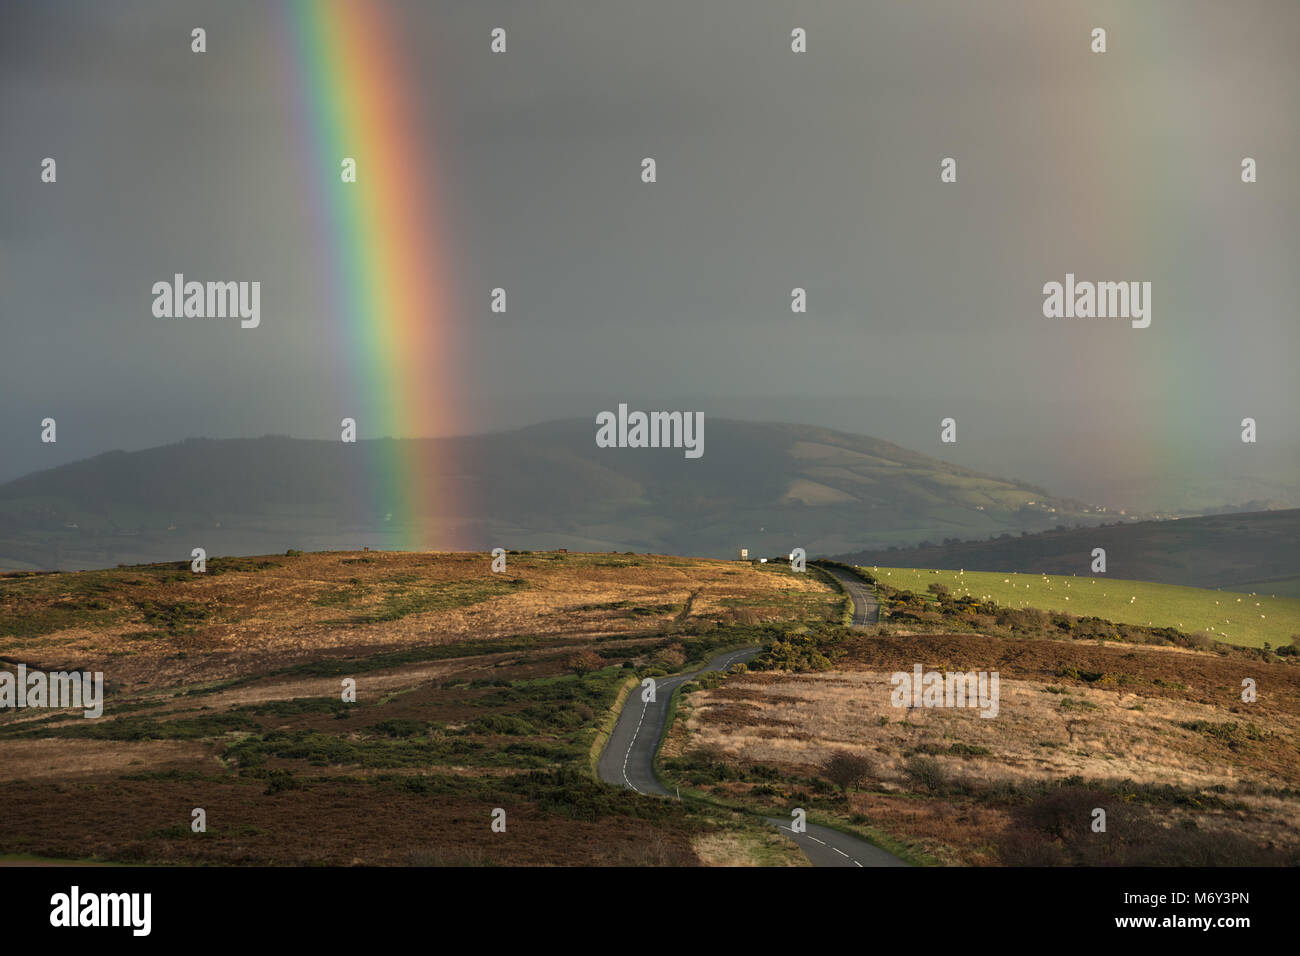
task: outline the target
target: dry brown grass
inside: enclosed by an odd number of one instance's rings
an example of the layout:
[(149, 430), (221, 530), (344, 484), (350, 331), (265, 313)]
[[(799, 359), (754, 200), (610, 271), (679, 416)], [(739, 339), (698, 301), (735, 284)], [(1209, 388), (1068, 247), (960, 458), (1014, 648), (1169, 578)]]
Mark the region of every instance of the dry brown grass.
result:
[(152, 740), (142, 741), (111, 741), (64, 739), (28, 740), (5, 740), (4, 747), (5, 760), (0, 761), (0, 781), (49, 779), (62, 780), (107, 773), (130, 773), (146, 768), (150, 770), (185, 770), (210, 773), (220, 771), (220, 766), (212, 754), (212, 746), (201, 742)]
[[(684, 721), (665, 747), (665, 756), (720, 753), (734, 763), (776, 766), (784, 778), (822, 776), (821, 765), (835, 749), (869, 756), (877, 769), (868, 793), (850, 794), (849, 812), (866, 814), (878, 828), (919, 845), (944, 862), (988, 863), (996, 860), (990, 835), (1009, 825), (1004, 808), (963, 798), (962, 794), (1015, 786), (1023, 792), (1072, 777), (1089, 781), (1168, 785), (1190, 792), (1222, 787), (1236, 810), (1213, 808), (1193, 814), (1201, 830), (1232, 832), (1265, 846), (1300, 847), (1293, 822), (1300, 801), (1264, 791), (1300, 787), (1300, 668), (1223, 659), (1209, 654), (950, 635), (865, 638), (833, 671), (810, 674), (752, 673), (692, 696), (682, 709)], [(1001, 672), (999, 716), (982, 719), (977, 710), (895, 708), (890, 701), (892, 671), (909, 671), (918, 660), (927, 669), (989, 669)], [(920, 796), (904, 770), (917, 754), (929, 756), (958, 787), (936, 797)], [(1094, 684), (1055, 676), (1062, 664), (1109, 675)], [(1261, 701), (1251, 706), (1240, 702), (1240, 681), (1253, 676), (1261, 687)], [(1207, 729), (1236, 723), (1236, 733), (1216, 734)], [(1180, 809), (1170, 819), (1192, 814)]]
[(742, 867), (769, 866), (811, 866), (810, 862), (793, 843), (773, 829), (768, 831), (748, 830), (719, 832), (697, 836), (692, 841), (692, 849), (703, 866)]
[[(480, 717), (551, 706), (542, 699), (480, 706), (513, 682), (575, 680), (564, 663), (599, 637), (604, 666), (684, 659), (692, 626), (748, 614), (795, 619), (833, 605), (836, 597), (813, 578), (736, 563), (636, 555), (510, 555), (505, 575), (492, 575), (489, 556), (360, 552), (270, 557), (278, 566), (200, 576), (160, 569), (0, 581), (0, 613), (28, 613), (88, 598), (117, 612), (112, 623), (0, 638), (0, 655), (50, 669), (73, 667), (106, 673), (105, 718), (156, 722), (217, 717), (239, 707), (253, 710), (262, 734), (316, 735), (367, 746), (384, 740), (371, 724), (407, 722), (421, 728), (410, 740), (448, 741)], [(442, 752), (411, 764), (368, 766), (353, 756), (334, 761), (278, 753), (246, 768), (226, 750), (252, 731), (219, 727), (201, 739), (117, 740), (76, 737), (4, 737), (0, 800), (16, 812), (0, 816), (0, 851), (62, 858), (189, 863), (697, 866), (701, 861), (693, 841), (713, 860), (730, 865), (777, 856), (762, 826), (714, 831), (673, 811), (659, 822), (603, 808), (594, 817), (509, 796), (516, 775), (587, 762), (558, 753), (502, 758), (514, 744), (572, 747), (587, 740), (556, 729), (509, 735), (474, 730), (464, 738), (472, 750)], [(359, 671), (357, 710), (343, 719), (330, 709), (262, 706), (281, 701), (337, 702), (340, 678), (280, 672), (299, 664), (471, 642), (498, 641), (507, 648), (429, 661), (412, 652), (403, 664)], [(425, 611), (375, 623), (344, 623), (405, 589), (467, 588), (504, 580), (523, 585), (468, 606)], [(100, 723), (44, 710), (5, 710), (0, 725), (14, 732), (78, 733)], [(169, 632), (149, 625), (140, 604), (198, 604), (209, 613)], [(509, 833), (492, 834), (487, 813), (501, 801), (509, 806)], [(200, 805), (208, 812), (209, 835), (189, 833), (190, 810)], [(605, 714), (583, 704), (584, 729), (599, 725)], [(269, 773), (292, 775), (285, 790), (268, 789)]]
[[(811, 575), (783, 574), (742, 563), (647, 556), (509, 555), (506, 573), (493, 574), (489, 555), (379, 552), (332, 552), (266, 558), (278, 565), (264, 570), (190, 576), (132, 587), (128, 595), (104, 595), (105, 601), (120, 604), (125, 616), (109, 626), (76, 626), (33, 637), (0, 638), (0, 655), (52, 668), (73, 667), (102, 671), (120, 691), (220, 680), (328, 656), (528, 636), (582, 642), (599, 636), (651, 634), (698, 620), (776, 619), (793, 617), (792, 598), (801, 597), (806, 608), (833, 604), (834, 596)], [(469, 605), (422, 612), (378, 623), (350, 624), (345, 621), (378, 607), (387, 595), (439, 586), (499, 585), (505, 580), (520, 580), (522, 588)], [(134, 606), (135, 602), (191, 602), (211, 609), (210, 616), (178, 634), (150, 630)], [(57, 602), (95, 571), (47, 576), (41, 583), (51, 593), (39, 599), (15, 596), (0, 582), (0, 603), (18, 610)], [(319, 600), (350, 593), (358, 596), (345, 606), (321, 606)], [(689, 605), (689, 613), (633, 613), (631, 608), (654, 609)]]
[(1125, 778), (1192, 788), (1246, 782), (1264, 786), (1300, 783), (1300, 754), (1296, 750), (1297, 718), (1260, 718), (1253, 721), (1271, 739), (1247, 742), (1239, 751), (1204, 733), (1183, 729), (1180, 724), (1196, 721), (1223, 722), (1234, 716), (1207, 705), (1076, 687), (1063, 694), (1049, 693), (1040, 682), (1001, 679), (999, 716), (988, 720), (972, 710), (898, 709), (891, 706), (888, 673), (835, 671), (821, 674), (788, 676), (752, 675), (699, 697), (688, 725), (700, 746), (713, 746), (755, 762), (777, 764), (814, 774), (834, 749), (870, 753), (885, 784), (898, 784), (907, 755), (930, 747), (945, 750), (956, 744), (988, 749), (990, 756), (935, 756), (954, 773), (978, 783), (1004, 779), (1054, 779), (1075, 774), (1088, 778)]

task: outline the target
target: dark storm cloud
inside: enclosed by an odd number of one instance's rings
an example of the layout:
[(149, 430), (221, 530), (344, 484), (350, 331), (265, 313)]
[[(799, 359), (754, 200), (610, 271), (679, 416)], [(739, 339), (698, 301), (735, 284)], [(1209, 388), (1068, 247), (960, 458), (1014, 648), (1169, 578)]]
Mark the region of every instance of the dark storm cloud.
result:
[[(1295, 323), (1297, 87), (1292, 48), (1300, 12), (1292, 2), (1225, 5), (1169, 2), (1142, 5), (999, 3), (398, 3), (402, 73), (420, 105), (418, 138), (439, 169), (437, 191), (460, 336), (468, 430), (593, 412), (623, 400), (844, 427), (1065, 492), (1157, 506), (1193, 461), (1213, 502), (1295, 491)], [(269, 3), (6, 3), (0, 33), (0, 375), (4, 383), (0, 478), (114, 447), (140, 448), (190, 435), (330, 434), (350, 396), (346, 335), (325, 325), (331, 286), (314, 228), (312, 178), (297, 132), (280, 25)], [(265, 321), (255, 334), (206, 324), (161, 325), (149, 315), (149, 284), (178, 270), (205, 278), (262, 279)], [(1041, 316), (1041, 285), (1065, 275), (1154, 282), (1153, 328), (1051, 324)], [(1267, 423), (1268, 445), (1246, 466), (1232, 427), (1247, 413)], [(938, 446), (938, 419), (953, 413), (963, 421), (958, 446)], [(1242, 155), (1258, 155), (1262, 181), (1243, 187), (1235, 169)], [(33, 444), (44, 415), (60, 418), (58, 448)], [(1110, 52), (1090, 55), (1087, 31), (1097, 23), (1110, 30)], [(38, 184), (38, 162), (47, 154), (59, 159), (58, 187)], [(488, 313), (487, 289), (508, 287), (509, 314)], [(808, 288), (809, 315), (789, 314), (790, 288)], [(508, 54), (487, 53), (488, 30), (508, 28)], [(939, 184), (938, 161), (958, 157), (958, 184)], [(809, 29), (809, 53), (789, 53), (790, 27)], [(189, 53), (191, 26), (208, 29), (209, 53)], [(641, 157), (658, 159), (659, 183), (638, 182)]]

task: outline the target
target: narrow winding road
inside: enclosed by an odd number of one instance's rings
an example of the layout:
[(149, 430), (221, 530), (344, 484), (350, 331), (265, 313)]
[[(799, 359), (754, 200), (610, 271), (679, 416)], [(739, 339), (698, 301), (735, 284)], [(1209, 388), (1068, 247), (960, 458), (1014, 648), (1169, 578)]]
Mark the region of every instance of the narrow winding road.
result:
[(878, 621), (879, 611), (878, 601), (868, 585), (861, 579), (846, 571), (831, 567), (823, 567), (822, 569), (840, 582), (851, 597), (854, 605), (854, 611), (851, 625), (853, 629), (861, 629)]
[(813, 865), (819, 867), (904, 867), (911, 866), (907, 862), (868, 842), (833, 829), (807, 822), (805, 833), (795, 833), (791, 828), (791, 820), (771, 817), (766, 820), (779, 828), (784, 835), (794, 840)]
[[(630, 693), (598, 763), (598, 775), (606, 782), (644, 794), (671, 796), (654, 774), (654, 757), (664, 730), (670, 700), (678, 687), (705, 671), (724, 671), (735, 663), (751, 660), (762, 648), (753, 647), (720, 654), (698, 670), (657, 681), (655, 703), (643, 702), (639, 686)], [(807, 824), (805, 833), (795, 833), (791, 828), (792, 820), (769, 817), (768, 821), (796, 843), (814, 866), (874, 867), (883, 866), (909, 866), (906, 862), (863, 840), (820, 825)], [(853, 628), (859, 629), (878, 620), (878, 603), (865, 583), (847, 572), (826, 568), (843, 585), (854, 601)]]
[(718, 655), (699, 670), (659, 680), (656, 687), (656, 700), (652, 703), (642, 702), (640, 686), (632, 689), (598, 763), (598, 775), (606, 782), (632, 789), (639, 793), (669, 796), (669, 792), (660, 784), (653, 770), (654, 757), (664, 730), (669, 702), (676, 689), (699, 674), (709, 671), (724, 671), (734, 663), (747, 661), (755, 657), (761, 648), (753, 647)]

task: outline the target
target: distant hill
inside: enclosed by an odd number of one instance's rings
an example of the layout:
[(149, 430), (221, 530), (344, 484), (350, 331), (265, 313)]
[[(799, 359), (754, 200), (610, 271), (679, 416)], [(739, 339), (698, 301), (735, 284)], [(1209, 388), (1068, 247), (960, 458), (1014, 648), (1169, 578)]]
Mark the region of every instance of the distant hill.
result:
[[(1051, 496), (1040, 488), (958, 467), (880, 440), (810, 426), (707, 419), (704, 457), (687, 460), (680, 449), (598, 449), (592, 421), (560, 421), (513, 431), (450, 439), (361, 441), (355, 444), (274, 437), (222, 440), (196, 439), (138, 452), (114, 452), (20, 478), (0, 486), (0, 567), (69, 569), (184, 558), (193, 546), (203, 546), (210, 555), (395, 546), (407, 531), (427, 549), (564, 548), (729, 556), (740, 546), (762, 554), (784, 553), (798, 545), (813, 554), (1041, 529), (1110, 517), (1083, 503)], [(405, 513), (370, 474), (377, 462), (420, 456), (434, 478), (414, 513)]]
[(1198, 587), (1227, 589), (1300, 597), (1300, 508), (1074, 529), (978, 541), (966, 541), (928, 548), (858, 550), (838, 558), (858, 565), (984, 571), (1010, 571), (1089, 575), (1093, 548), (1105, 548), (1108, 576)]

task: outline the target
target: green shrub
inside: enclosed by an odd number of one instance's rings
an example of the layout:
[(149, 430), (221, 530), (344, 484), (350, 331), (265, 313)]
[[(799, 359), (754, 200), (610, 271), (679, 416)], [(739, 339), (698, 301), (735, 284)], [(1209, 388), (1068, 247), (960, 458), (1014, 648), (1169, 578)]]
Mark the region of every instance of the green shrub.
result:
[(373, 733), (386, 736), (392, 738), (405, 738), (420, 735), (426, 731), (427, 726), (424, 722), (403, 718), (395, 718), (382, 721), (373, 725), (368, 729)]
[(530, 736), (538, 734), (538, 728), (521, 717), (509, 714), (495, 714), (476, 719), (466, 727), (467, 732), (488, 735), (521, 736)]

